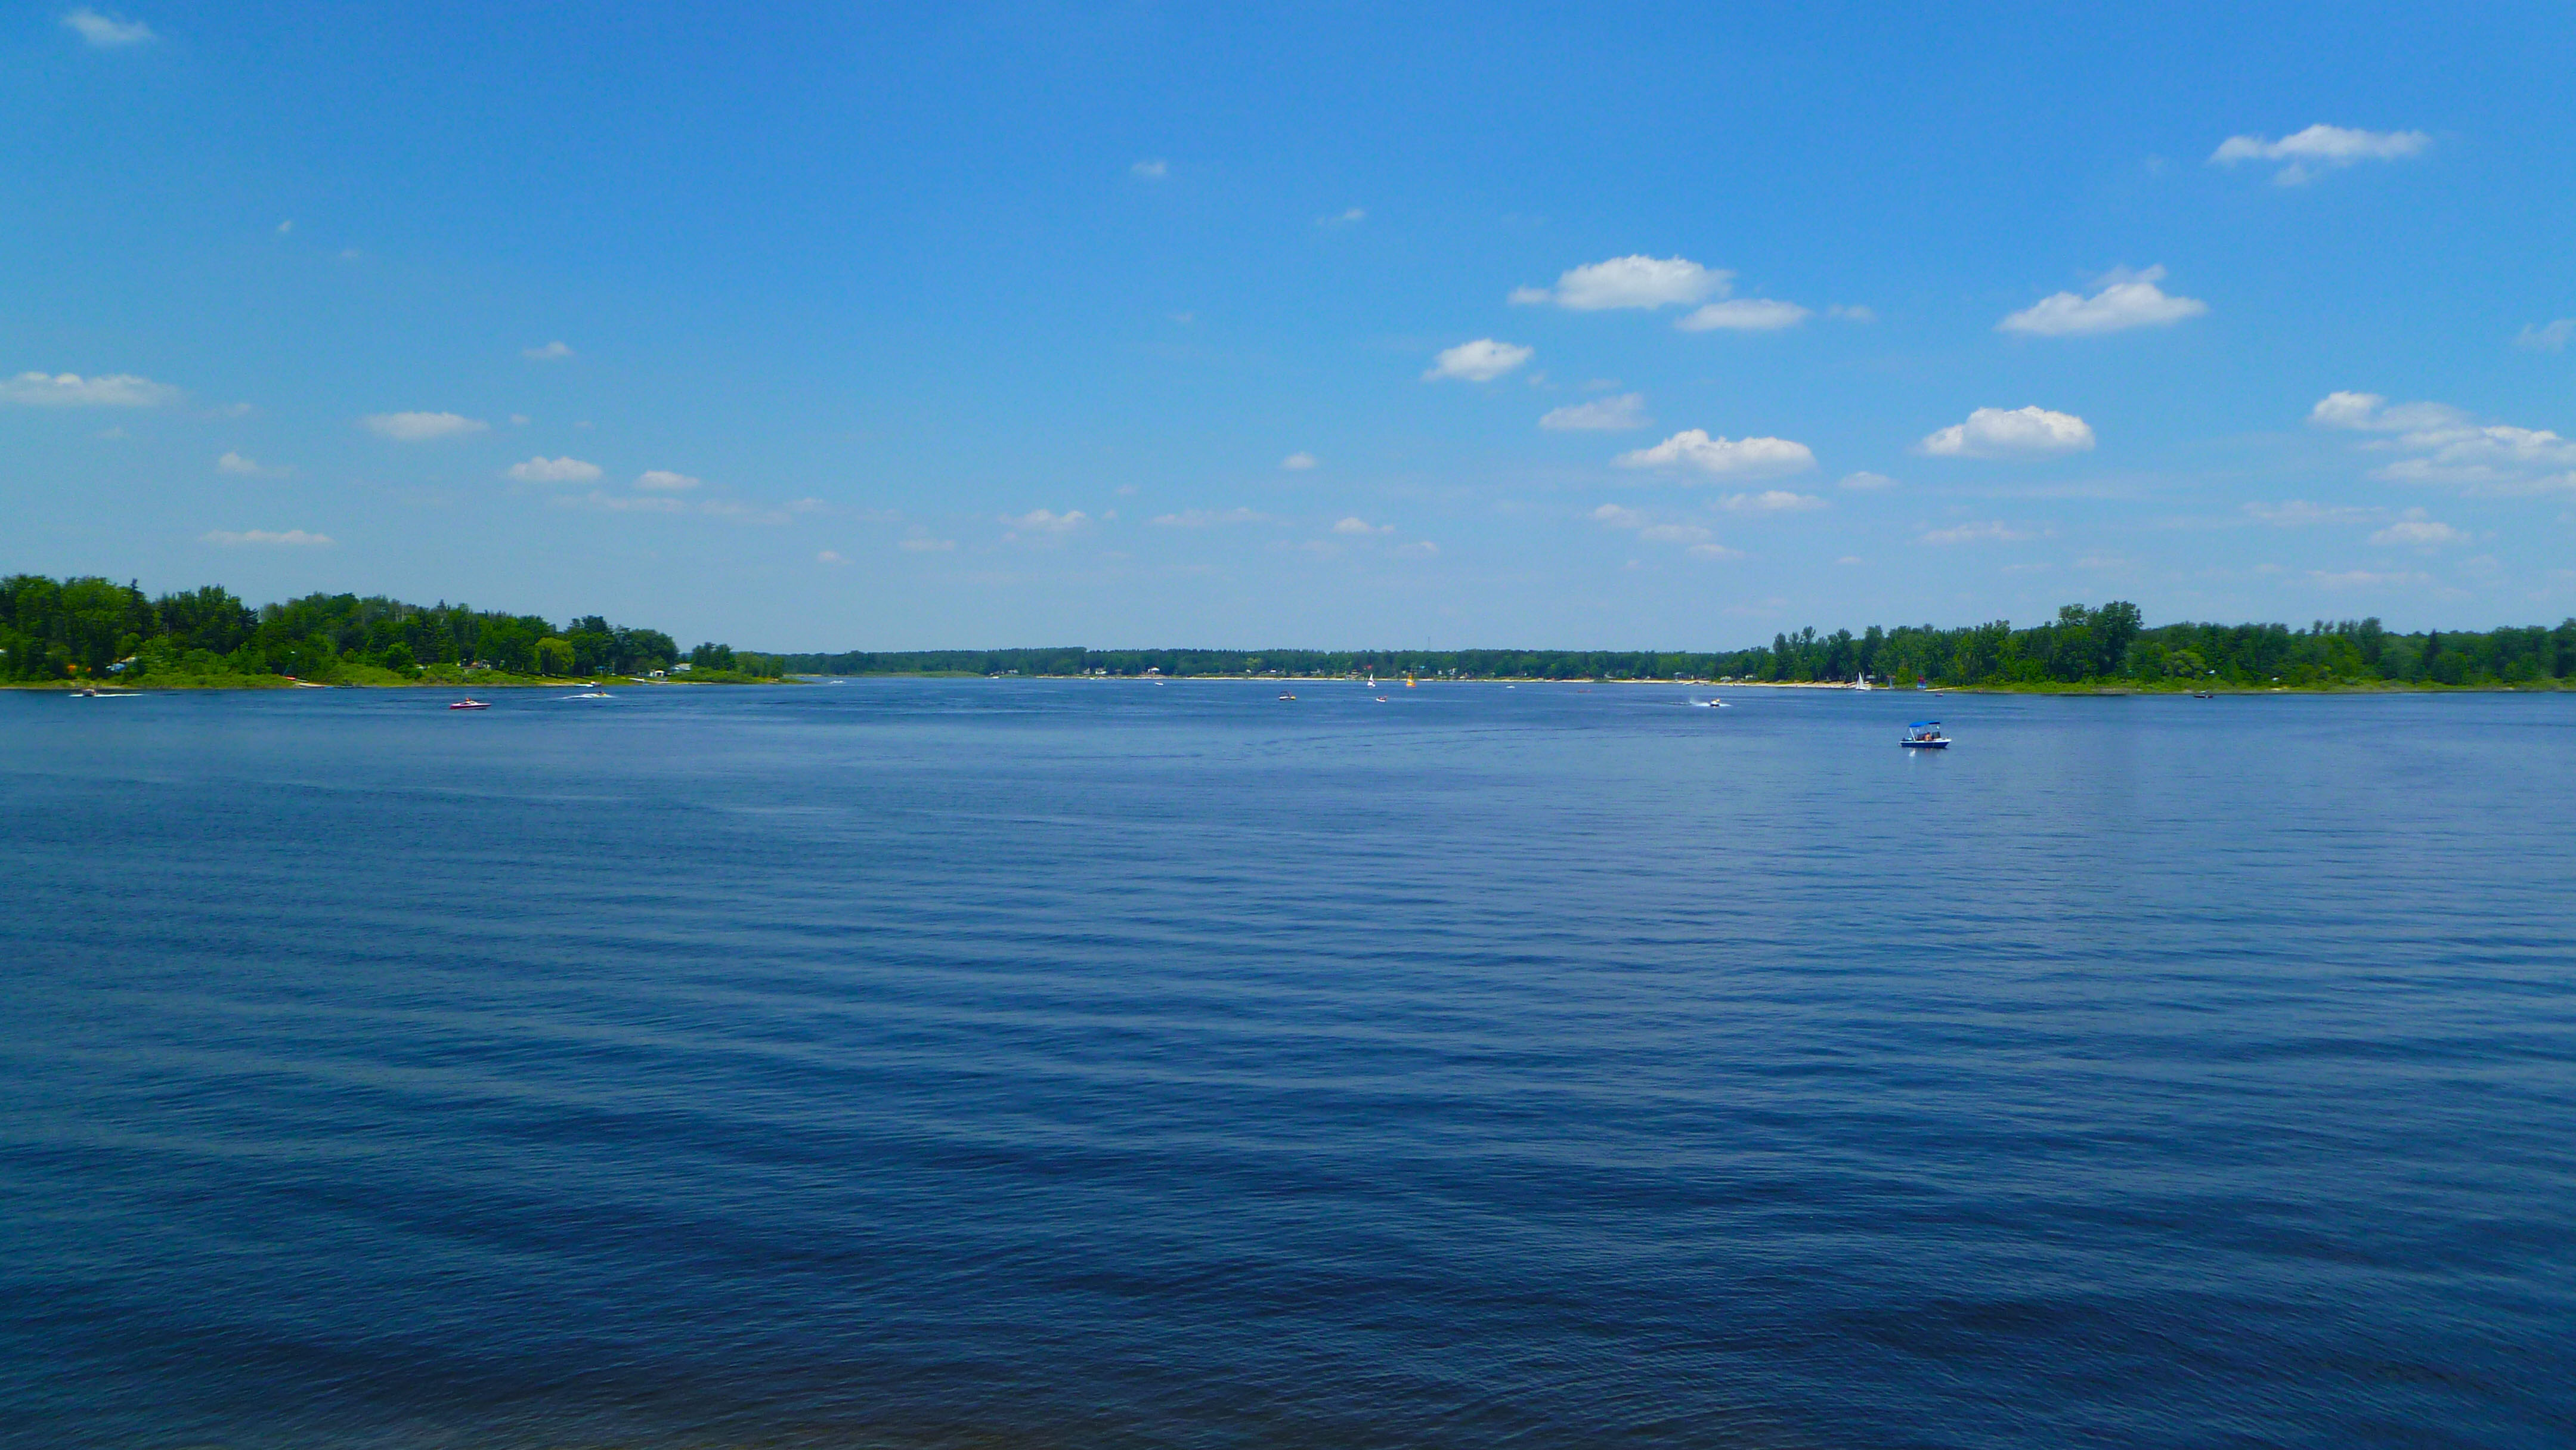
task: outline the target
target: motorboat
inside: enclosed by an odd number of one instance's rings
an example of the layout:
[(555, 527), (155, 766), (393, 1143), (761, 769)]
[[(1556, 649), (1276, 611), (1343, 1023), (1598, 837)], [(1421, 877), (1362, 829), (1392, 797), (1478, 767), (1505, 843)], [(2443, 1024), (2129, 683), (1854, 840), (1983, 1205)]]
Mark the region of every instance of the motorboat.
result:
[(1277, 698), (1282, 702), (1293, 701), (1297, 698), (1293, 693), (1282, 693)]
[(596, 688), (558, 698), (564, 700), (605, 699), (614, 698), (609, 692)]
[(1729, 708), (1723, 700), (1713, 698), (1706, 700), (1695, 700), (1688, 701), (1693, 707), (1718, 709)]
[(484, 710), (490, 708), (488, 703), (475, 700), (469, 698), (451, 703), (447, 708), (451, 710)]
[(1907, 728), (1907, 732), (1900, 742), (1903, 747), (1914, 749), (1946, 749), (1951, 742), (1942, 732), (1940, 721), (1913, 722)]

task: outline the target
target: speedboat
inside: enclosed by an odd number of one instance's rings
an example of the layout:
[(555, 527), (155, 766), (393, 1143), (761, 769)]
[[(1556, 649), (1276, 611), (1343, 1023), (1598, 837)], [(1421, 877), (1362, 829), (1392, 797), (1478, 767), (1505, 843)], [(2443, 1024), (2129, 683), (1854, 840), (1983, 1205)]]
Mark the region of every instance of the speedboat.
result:
[(1279, 701), (1294, 701), (1297, 697), (1292, 693), (1283, 693), (1278, 696)]
[(615, 698), (608, 692), (594, 688), (586, 691), (558, 698), (564, 700), (601, 699)]
[(1706, 700), (1693, 700), (1689, 702), (1692, 706), (1702, 708), (1727, 708), (1726, 702), (1713, 698)]
[(447, 708), (451, 710), (482, 710), (490, 708), (488, 703), (470, 699), (463, 700), (451, 703)]
[(1907, 732), (1900, 742), (1903, 747), (1918, 749), (1945, 749), (1952, 742), (1942, 733), (1940, 721), (1915, 722), (1907, 727)]

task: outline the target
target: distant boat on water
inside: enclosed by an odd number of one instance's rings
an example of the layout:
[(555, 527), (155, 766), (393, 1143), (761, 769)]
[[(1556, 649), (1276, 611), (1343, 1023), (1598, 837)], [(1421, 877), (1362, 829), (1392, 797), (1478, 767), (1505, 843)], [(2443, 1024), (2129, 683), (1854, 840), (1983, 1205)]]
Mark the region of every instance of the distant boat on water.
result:
[(1863, 692), (1874, 688), (1869, 682), (1865, 674), (1857, 675), (1849, 688)]
[(1913, 722), (1900, 742), (1903, 747), (1915, 749), (1946, 749), (1951, 742), (1942, 732), (1940, 722), (1935, 721)]
[(488, 703), (475, 700), (469, 698), (451, 703), (447, 708), (451, 710), (482, 710), (490, 708)]

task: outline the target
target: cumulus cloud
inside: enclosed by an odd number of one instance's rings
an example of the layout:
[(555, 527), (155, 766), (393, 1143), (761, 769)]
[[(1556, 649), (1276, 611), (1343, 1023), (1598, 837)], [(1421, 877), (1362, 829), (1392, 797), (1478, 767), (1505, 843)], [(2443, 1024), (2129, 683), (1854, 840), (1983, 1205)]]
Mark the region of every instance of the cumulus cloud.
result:
[(331, 545), (334, 541), (327, 535), (296, 529), (278, 532), (253, 529), (239, 532), (213, 531), (201, 536), (204, 542), (226, 547), (260, 546), (301, 547)]
[(1978, 408), (1963, 423), (1936, 431), (1922, 440), (1918, 451), (1935, 456), (1982, 458), (2035, 458), (2089, 450), (2095, 446), (2095, 435), (2082, 418), (2029, 405), (2019, 409)]
[(2515, 345), (2526, 349), (2556, 352), (2564, 350), (2572, 337), (2576, 337), (2576, 318), (2561, 318), (2545, 324), (2526, 324), (2515, 338)]
[(2233, 166), (2246, 161), (2287, 162), (2274, 179), (2281, 185), (2299, 185), (2313, 178), (2311, 167), (2338, 169), (2366, 161), (2388, 161), (2418, 156), (2430, 146), (2431, 137), (2420, 131), (2375, 132), (2317, 124), (2276, 141), (2253, 135), (2238, 135), (2226, 139), (2209, 158), (2212, 164)]
[(1439, 352), (1433, 366), (1422, 375), (1425, 381), (1459, 379), (1481, 383), (1500, 377), (1527, 363), (1535, 355), (1532, 347), (1504, 343), (1489, 338), (1476, 340)]
[(1891, 477), (1871, 471), (1857, 471), (1843, 477), (1838, 484), (1841, 489), (1856, 491), (1880, 491), (1898, 486), (1897, 481)]
[(363, 426), (383, 437), (401, 442), (421, 442), (482, 432), (488, 428), (488, 423), (449, 412), (398, 412), (368, 415), (362, 420)]
[(531, 360), (550, 361), (565, 359), (575, 356), (574, 350), (558, 339), (539, 346), (522, 349), (523, 356)]
[(1729, 511), (1745, 513), (1778, 513), (1811, 511), (1828, 507), (1823, 498), (1775, 489), (1754, 493), (1740, 493), (1727, 496), (1720, 505)]
[(1540, 428), (1559, 431), (1626, 431), (1649, 426), (1652, 420), (1645, 414), (1643, 396), (1636, 392), (1556, 408), (1539, 419)]
[(1919, 543), (1944, 546), (1978, 542), (2015, 542), (2028, 540), (2034, 536), (2031, 532), (2013, 527), (2000, 521), (1986, 521), (1958, 525), (1925, 532), (1919, 536)]
[(688, 511), (690, 506), (686, 501), (674, 497), (615, 495), (597, 489), (579, 497), (559, 496), (556, 501), (565, 506), (579, 505), (615, 512), (679, 513)]
[(1165, 527), (1197, 528), (1250, 523), (1265, 521), (1269, 516), (1245, 507), (1238, 507), (1230, 510), (1189, 509), (1156, 516), (1148, 521), (1152, 524)]
[(1727, 294), (1732, 273), (1710, 269), (1678, 256), (1662, 259), (1635, 254), (1573, 268), (1563, 273), (1553, 287), (1525, 287), (1513, 290), (1508, 301), (1518, 305), (1551, 304), (1571, 310), (1652, 309), (1693, 303)]
[(2381, 481), (2461, 486), (2471, 492), (2510, 495), (2576, 489), (2576, 443), (2549, 430), (2480, 423), (2462, 409), (2428, 401), (2390, 406), (2382, 395), (2337, 391), (2318, 403), (2308, 417), (2314, 426), (2385, 435), (2363, 445), (2365, 452), (2397, 456), (2372, 474)]
[(1167, 161), (1158, 158), (1139, 160), (1133, 163), (1130, 168), (1131, 174), (1141, 179), (1158, 181), (1166, 178), (1170, 172)]
[(50, 375), (30, 371), (0, 381), (0, 402), (39, 407), (149, 407), (176, 401), (180, 390), (133, 375), (103, 375), (87, 377), (70, 373)]
[(2387, 588), (2425, 585), (2432, 582), (2430, 576), (2419, 572), (2382, 572), (2355, 570), (2334, 572), (2313, 570), (2306, 576), (2316, 584), (2330, 588)]
[(1334, 533), (1349, 536), (1368, 536), (1394, 532), (1394, 525), (1372, 525), (1357, 516), (1346, 516), (1331, 526)]
[(1813, 469), (1817, 463), (1811, 450), (1804, 444), (1774, 437), (1712, 438), (1705, 430), (1689, 429), (1672, 435), (1660, 444), (1622, 454), (1614, 460), (1617, 466), (1635, 468), (1687, 465), (1711, 474), (1756, 476), (1792, 473)]
[(1310, 453), (1301, 451), (1289, 455), (1281, 461), (1280, 466), (1284, 471), (1305, 471), (1315, 469), (1319, 464), (1319, 460)]
[(120, 20), (83, 6), (62, 16), (62, 24), (76, 33), (91, 47), (104, 49), (125, 48), (152, 42), (158, 38), (145, 22)]
[(594, 464), (567, 456), (549, 459), (541, 455), (513, 465), (506, 471), (508, 477), (522, 482), (539, 483), (583, 483), (596, 482), (604, 471)]
[(1614, 504), (1605, 503), (1593, 510), (1591, 516), (1595, 520), (1615, 528), (1641, 529), (1650, 521), (1649, 516), (1640, 511)]
[(639, 475), (635, 482), (635, 488), (654, 492), (671, 493), (683, 492), (699, 488), (703, 481), (699, 478), (667, 470), (648, 470)]
[(1793, 327), (1812, 315), (1810, 309), (1785, 301), (1746, 298), (1707, 303), (1675, 322), (1679, 330), (1696, 332), (1714, 330), (1769, 331)]
[(1058, 514), (1043, 507), (1019, 516), (1003, 516), (1000, 521), (1015, 532), (1060, 535), (1075, 532), (1092, 521), (1081, 509)]
[(2196, 299), (2167, 294), (2157, 285), (2166, 274), (2161, 265), (2133, 274), (2114, 274), (2089, 297), (2060, 291), (2021, 311), (2010, 314), (1997, 325), (1997, 331), (2034, 336), (2094, 335), (2151, 326), (2168, 326), (2209, 311), (2206, 304)]
[(257, 475), (263, 472), (261, 466), (253, 459), (234, 451), (225, 451), (216, 462), (217, 471), (227, 474), (247, 476)]

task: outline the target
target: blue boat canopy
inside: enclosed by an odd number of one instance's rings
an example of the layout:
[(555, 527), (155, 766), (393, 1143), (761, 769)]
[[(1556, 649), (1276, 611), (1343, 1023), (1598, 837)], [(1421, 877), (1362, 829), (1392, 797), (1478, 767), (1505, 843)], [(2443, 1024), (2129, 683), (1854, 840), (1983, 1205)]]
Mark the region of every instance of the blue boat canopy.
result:
[(1910, 724), (1909, 729), (1919, 730), (1937, 727), (1940, 722), (1934, 721), (1921, 721)]

